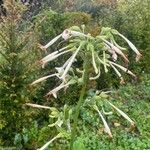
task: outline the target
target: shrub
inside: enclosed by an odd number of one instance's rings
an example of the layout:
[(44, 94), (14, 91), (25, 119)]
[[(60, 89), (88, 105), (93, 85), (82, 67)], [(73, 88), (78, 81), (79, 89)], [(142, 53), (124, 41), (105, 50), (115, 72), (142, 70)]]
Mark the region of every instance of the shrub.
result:
[[(26, 8), (14, 1), (9, 2), (5, 1), (5, 7), (7, 10), (7, 16), (3, 17), (0, 23), (0, 28), (2, 29), (0, 32), (0, 57), (2, 58), (0, 61), (0, 79), (1, 77), (0, 84), (0, 108), (1, 106), (0, 115), (1, 115), (0, 120), (1, 145), (13, 145), (14, 138), (17, 133), (21, 132), (24, 126), (29, 126), (29, 122), (32, 121), (30, 114), (25, 108), (23, 104), (33, 98), (32, 93), (28, 86), (29, 84), (37, 75), (36, 71), (37, 71), (36, 63), (33, 64), (33, 60), (38, 58), (38, 52), (36, 49), (36, 34), (32, 31), (31, 26), (27, 26), (28, 22), (23, 22), (27, 25), (22, 24), (22, 20), (21, 18), (22, 14)], [(30, 41), (29, 39), (30, 36)]]

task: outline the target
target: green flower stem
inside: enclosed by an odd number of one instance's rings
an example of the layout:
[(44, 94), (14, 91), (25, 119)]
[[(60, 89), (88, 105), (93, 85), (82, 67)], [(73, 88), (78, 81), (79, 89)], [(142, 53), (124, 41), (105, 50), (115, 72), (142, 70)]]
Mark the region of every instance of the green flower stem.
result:
[(84, 67), (83, 82), (82, 87), (79, 100), (76, 107), (74, 118), (73, 128), (71, 134), (70, 149), (71, 150), (73, 150), (73, 142), (74, 144), (77, 128), (77, 124), (80, 111), (80, 109), (81, 107), (84, 102), (84, 98), (86, 91), (89, 79), (90, 66), (91, 62), (90, 64), (90, 58), (88, 57), (89, 55), (87, 54), (84, 61)]

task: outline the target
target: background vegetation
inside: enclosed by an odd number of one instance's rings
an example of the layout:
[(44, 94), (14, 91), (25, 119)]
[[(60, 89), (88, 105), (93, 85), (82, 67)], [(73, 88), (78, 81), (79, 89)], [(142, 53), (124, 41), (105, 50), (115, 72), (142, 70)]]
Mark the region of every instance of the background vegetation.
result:
[[(93, 83), (90, 88), (96, 87), (100, 90), (113, 90), (111, 97), (115, 104), (131, 116), (137, 124), (137, 130), (130, 132), (127, 127), (127, 123), (120, 120), (117, 116), (110, 118), (111, 122), (110, 125), (113, 130), (114, 137), (111, 141), (107, 136), (103, 134), (103, 128), (101, 122), (95, 119), (98, 118), (92, 114), (88, 113), (83, 114), (84, 108), (81, 112), (78, 131), (80, 133), (76, 142), (76, 150), (95, 150), (104, 149), (108, 150), (113, 149), (124, 150), (128, 149), (135, 150), (146, 150), (150, 149), (150, 120), (150, 108), (149, 104), (150, 100), (150, 63), (149, 59), (150, 55), (150, 1), (146, 0), (118, 0), (120, 1), (112, 0), (62, 0), (58, 1), (52, 0), (47, 0), (16, 2), (10, 3), (6, 0), (4, 6), (0, 8), (0, 65), (0, 145), (0, 149), (8, 149), (4, 147), (11, 147), (17, 149), (34, 150), (41, 146), (55, 135), (56, 131), (47, 126), (51, 121), (49, 117), (49, 111), (41, 110), (30, 108), (24, 105), (27, 102), (35, 103), (49, 106), (62, 107), (65, 103), (74, 104), (78, 101), (79, 91), (79, 87), (74, 86), (65, 93), (60, 93), (57, 100), (50, 97), (48, 100), (44, 96), (47, 92), (57, 81), (50, 79), (39, 86), (34, 87), (30, 87), (30, 83), (36, 79), (51, 72), (54, 65), (58, 64), (64, 60), (55, 61), (42, 70), (39, 65), (38, 61), (46, 54), (38, 48), (38, 43), (45, 44), (52, 38), (60, 33), (65, 29), (73, 25), (81, 25), (85, 24), (88, 28), (88, 32), (95, 36), (100, 32), (102, 26), (108, 26), (116, 29), (130, 39), (139, 49), (143, 55), (142, 60), (138, 63), (133, 62), (132, 51), (129, 56), (131, 64), (130, 68), (139, 76), (136, 82), (126, 77), (127, 85), (120, 86), (118, 81), (114, 74), (106, 75), (102, 74), (101, 78), (97, 80), (98, 84)], [(68, 149), (68, 143), (63, 140), (58, 140), (51, 145), (50, 149), (59, 150)], [(57, 45), (55, 45), (47, 51), (54, 51)], [(91, 124), (95, 126), (92, 129)]]

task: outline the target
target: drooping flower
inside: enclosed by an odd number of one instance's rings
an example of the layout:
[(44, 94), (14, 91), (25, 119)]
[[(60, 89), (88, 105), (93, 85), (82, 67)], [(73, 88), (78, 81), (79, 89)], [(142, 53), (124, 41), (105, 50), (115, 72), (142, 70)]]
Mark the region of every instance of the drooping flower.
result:
[(41, 45), (40, 48), (44, 50), (51, 46), (53, 44), (61, 37), (62, 37), (62, 34), (60, 34), (57, 36), (49, 42), (44, 46)]
[(34, 108), (39, 108), (50, 109), (51, 111), (52, 107), (45, 106), (36, 104), (26, 103), (27, 106), (36, 107)]
[(107, 132), (110, 137), (111, 139), (113, 137), (110, 129), (107, 123), (102, 114), (99, 110), (97, 106), (95, 105), (94, 104), (94, 108), (98, 113), (101, 118), (105, 128), (104, 132), (105, 130), (106, 134)]
[(58, 135), (53, 138), (41, 147), (42, 148), (36, 149), (39, 150), (44, 150), (55, 140), (62, 137), (62, 134), (60, 132)]
[(59, 53), (55, 55), (52, 55), (46, 58), (47, 59), (44, 58), (40, 61), (42, 65), (42, 68), (44, 68), (45, 64), (57, 58), (62, 55), (71, 51), (73, 51), (71, 49), (69, 50), (67, 50)]
[(55, 67), (55, 68), (59, 74), (61, 76), (63, 73), (65, 68), (68, 64), (70, 61), (72, 57), (72, 55), (64, 64), (62, 67)]
[(126, 68), (122, 66), (111, 61), (109, 61), (109, 63), (114, 65), (122, 70), (127, 73), (136, 78), (136, 75)]
[(68, 64), (65, 69), (61, 77), (60, 78), (60, 79), (64, 79), (71, 66), (75, 59), (75, 58), (82, 46), (82, 44), (80, 44), (80, 45), (72, 56), (69, 63)]
[(43, 77), (42, 77), (31, 83), (31, 85), (34, 85), (43, 81), (51, 77), (57, 76), (59, 74), (54, 73), (54, 74)]
[[(122, 51), (117, 47), (108, 41), (106, 40), (104, 40), (105, 43), (110, 46), (110, 48), (114, 51), (116, 51), (114, 52), (123, 57), (126, 62), (130, 62), (129, 61)], [(113, 53), (113, 55), (114, 55), (114, 54)]]
[(120, 83), (121, 85), (125, 83), (123, 78), (121, 74), (117, 69), (115, 66), (110, 63), (109, 62), (110, 65), (114, 70), (120, 79)]
[(135, 52), (137, 56), (136, 57), (136, 61), (140, 61), (138, 60), (140, 59), (142, 55), (141, 54), (137, 49), (134, 44), (130, 41), (124, 36), (118, 32), (117, 34), (125, 40), (133, 51)]
[(133, 121), (122, 111), (111, 103), (112, 102), (107, 101), (114, 109), (126, 119), (132, 124), (130, 125), (134, 127), (135, 125), (134, 121)]

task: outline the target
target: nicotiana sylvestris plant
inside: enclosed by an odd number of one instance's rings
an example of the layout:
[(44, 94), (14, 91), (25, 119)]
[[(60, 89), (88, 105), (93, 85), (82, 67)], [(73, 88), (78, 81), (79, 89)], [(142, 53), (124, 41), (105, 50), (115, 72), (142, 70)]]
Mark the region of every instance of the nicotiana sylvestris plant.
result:
[[(125, 53), (126, 49), (122, 47), (115, 41), (115, 37), (117, 36), (121, 38), (126, 41), (130, 48), (135, 52), (136, 56), (136, 62), (140, 59), (141, 55), (135, 46), (125, 37), (116, 30), (109, 28), (102, 28), (100, 35), (94, 37), (88, 33), (85, 33), (85, 27), (84, 25), (80, 27), (74, 26), (68, 29), (64, 30), (61, 34), (57, 36), (45, 45), (39, 45), (40, 48), (46, 52), (48, 48), (55, 43), (60, 39), (67, 41), (65, 46), (57, 50), (52, 52), (40, 60), (41, 66), (44, 68), (45, 65), (61, 56), (69, 54), (69, 56), (65, 63), (61, 66), (54, 67), (56, 71), (52, 74), (42, 77), (33, 82), (31, 85), (35, 85), (49, 78), (57, 78), (60, 80), (60, 84), (53, 89), (48, 92), (46, 96), (52, 95), (57, 99), (57, 94), (60, 90), (65, 89), (65, 90), (71, 85), (76, 84), (80, 84), (82, 87), (78, 103), (74, 110), (75, 112), (74, 114), (70, 113), (70, 115), (73, 115), (73, 122), (71, 125), (69, 124), (68, 129), (58, 130), (59, 134), (47, 143), (41, 148), (38, 150), (43, 150), (47, 148), (50, 143), (56, 139), (62, 137), (67, 137), (70, 135), (71, 140), (70, 145), (70, 149), (72, 150), (74, 140), (75, 140), (78, 118), (81, 106), (83, 106), (85, 100), (85, 95), (87, 91), (87, 86), (90, 81), (95, 80), (100, 77), (102, 68), (106, 72), (104, 73), (109, 73), (108, 72), (111, 67), (119, 78), (121, 83), (123, 84), (124, 80), (121, 74), (121, 70), (122, 71), (130, 75), (135, 78), (137, 76), (125, 67), (119, 64), (118, 57), (124, 61), (125, 66), (128, 66), (129, 61)], [(111, 137), (113, 136), (104, 116), (108, 113), (104, 113), (104, 111), (100, 110), (99, 106), (95, 100), (96, 97), (100, 101), (99, 95), (92, 98), (93, 104), (91, 106), (99, 115), (104, 125), (105, 131)], [(122, 111), (111, 103), (112, 102), (106, 101), (109, 105), (131, 123), (131, 126), (135, 126), (135, 123)], [(50, 126), (55, 126), (60, 128), (63, 123), (63, 113), (57, 113), (58, 121)], [(83, 64), (78, 69), (74, 65), (74, 61), (82, 60)], [(39, 106), (32, 104), (28, 104), (28, 105), (43, 108), (47, 106)]]

